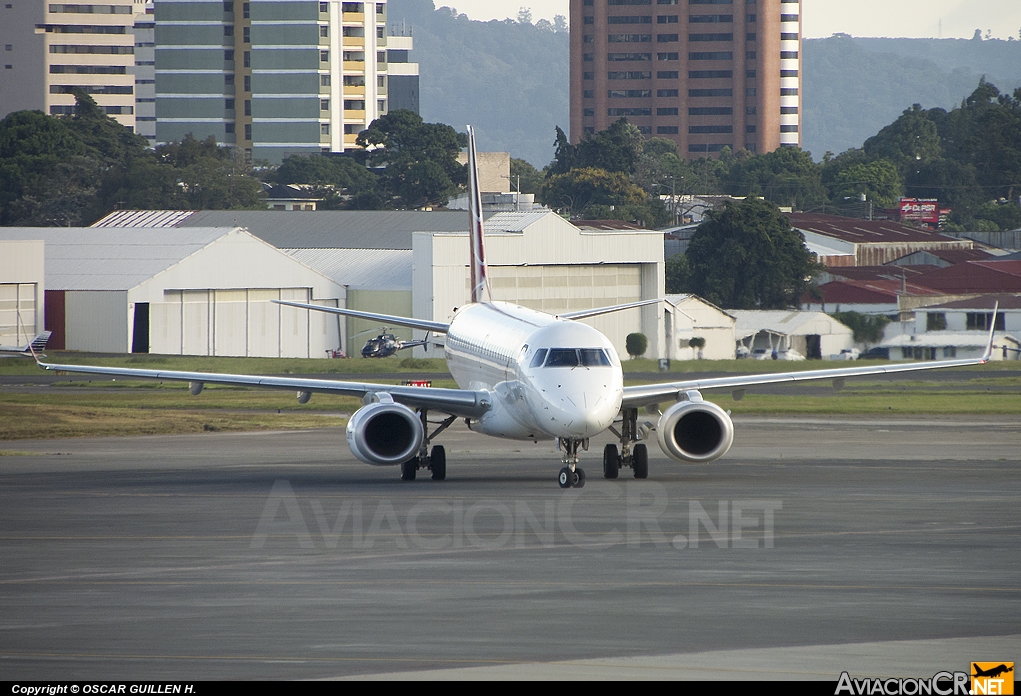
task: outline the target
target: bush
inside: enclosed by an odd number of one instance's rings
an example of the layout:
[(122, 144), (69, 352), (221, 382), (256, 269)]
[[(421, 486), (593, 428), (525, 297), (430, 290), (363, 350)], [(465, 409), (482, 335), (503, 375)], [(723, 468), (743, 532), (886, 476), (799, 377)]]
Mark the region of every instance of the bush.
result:
[(646, 352), (648, 345), (647, 337), (641, 333), (631, 333), (626, 338), (626, 349), (629, 355), (633, 358), (640, 357)]

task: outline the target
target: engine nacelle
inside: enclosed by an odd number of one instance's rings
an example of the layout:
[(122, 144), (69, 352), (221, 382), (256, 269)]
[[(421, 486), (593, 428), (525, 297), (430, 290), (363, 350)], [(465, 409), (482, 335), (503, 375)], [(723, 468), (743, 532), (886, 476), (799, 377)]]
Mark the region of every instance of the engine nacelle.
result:
[(380, 402), (366, 405), (354, 413), (347, 424), (347, 439), (350, 450), (359, 460), (372, 465), (383, 466), (400, 464), (417, 455), (424, 439), (424, 428), (417, 414), (411, 409), (401, 404)]
[(663, 451), (672, 458), (680, 461), (694, 463), (707, 463), (726, 455), (733, 442), (734, 432), (733, 423), (729, 415), (716, 404), (696, 399), (676, 403), (666, 410), (659, 419), (657, 430), (659, 443)]

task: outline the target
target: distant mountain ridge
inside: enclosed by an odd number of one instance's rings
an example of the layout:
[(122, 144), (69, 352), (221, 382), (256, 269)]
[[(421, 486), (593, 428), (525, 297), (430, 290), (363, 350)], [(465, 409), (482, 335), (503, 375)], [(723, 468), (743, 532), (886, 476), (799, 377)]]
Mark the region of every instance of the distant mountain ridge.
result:
[[(432, 0), (389, 0), (390, 29), (407, 27), (414, 35), (412, 59), (420, 64), (421, 115), (428, 121), (446, 123), (463, 132), (466, 123), (477, 126), (480, 149), (506, 151), (541, 168), (553, 160), (554, 126), (569, 130), (569, 47), (567, 31), (556, 31), (548, 24), (521, 24), (511, 20), (482, 22), (471, 20), (446, 6), (436, 10)], [(808, 39), (803, 42), (803, 145), (818, 161), (826, 151), (837, 153), (860, 145), (916, 102), (925, 107), (953, 108), (974, 90), (982, 76), (1006, 93), (1021, 86), (1021, 41), (941, 39), (861, 38), (838, 35), (824, 39)]]

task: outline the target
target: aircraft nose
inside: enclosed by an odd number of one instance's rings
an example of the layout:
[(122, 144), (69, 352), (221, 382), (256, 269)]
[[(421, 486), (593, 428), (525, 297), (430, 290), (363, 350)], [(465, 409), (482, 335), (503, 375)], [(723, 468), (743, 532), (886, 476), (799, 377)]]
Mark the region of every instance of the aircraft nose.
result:
[(618, 409), (605, 393), (585, 390), (569, 396), (562, 396), (550, 411), (551, 425), (559, 437), (584, 438), (591, 437), (605, 430), (612, 422)]

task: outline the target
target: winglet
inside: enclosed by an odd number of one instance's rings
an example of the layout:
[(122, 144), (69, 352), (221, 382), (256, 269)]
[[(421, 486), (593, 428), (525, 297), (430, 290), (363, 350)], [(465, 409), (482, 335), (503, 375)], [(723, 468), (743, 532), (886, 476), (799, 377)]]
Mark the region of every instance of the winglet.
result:
[(481, 198), (477, 161), (474, 128), (469, 124), (467, 128), (468, 140), (468, 155), (470, 239), (470, 271), (471, 289), (470, 302), (475, 303), (492, 299), (488, 281), (483, 239), (484, 233)]
[(982, 358), (983, 362), (987, 362), (991, 359), (995, 327), (998, 310), (998, 301), (996, 301), (992, 315), (987, 346), (984, 354)]

